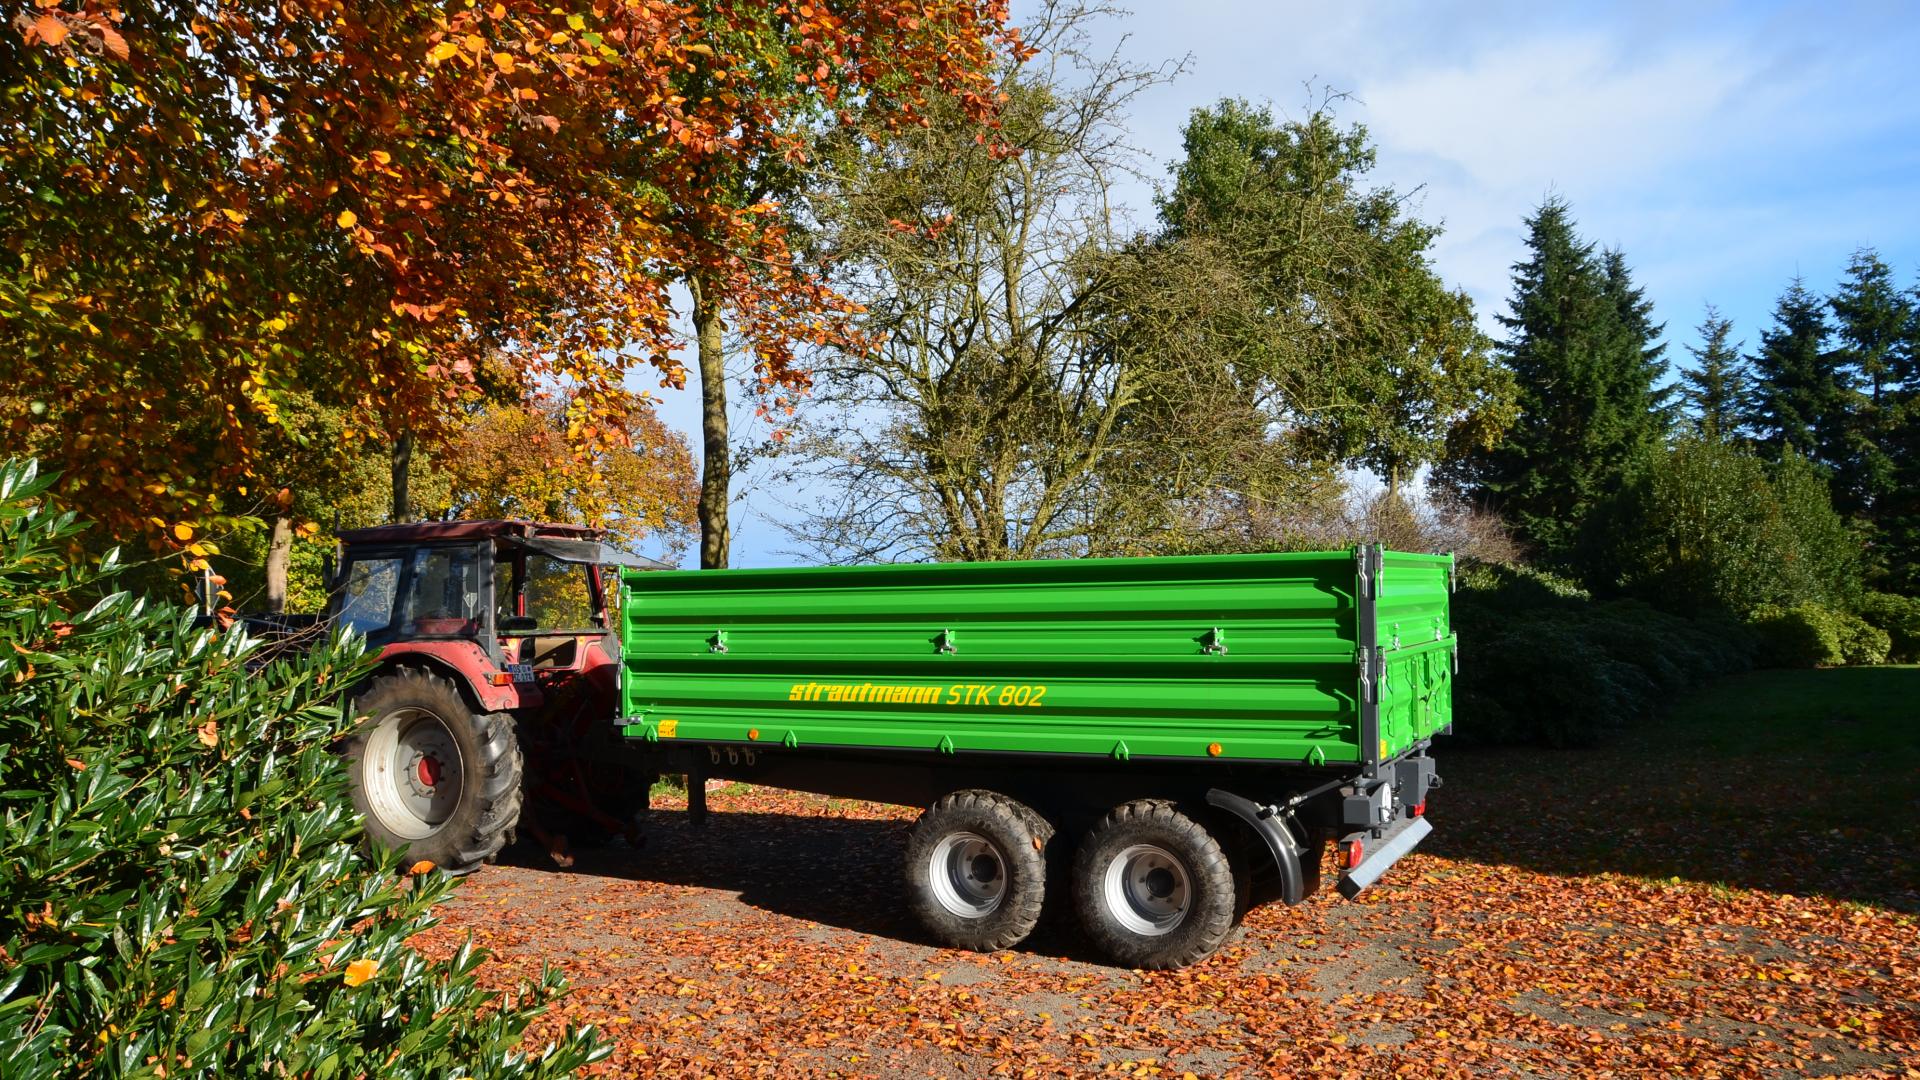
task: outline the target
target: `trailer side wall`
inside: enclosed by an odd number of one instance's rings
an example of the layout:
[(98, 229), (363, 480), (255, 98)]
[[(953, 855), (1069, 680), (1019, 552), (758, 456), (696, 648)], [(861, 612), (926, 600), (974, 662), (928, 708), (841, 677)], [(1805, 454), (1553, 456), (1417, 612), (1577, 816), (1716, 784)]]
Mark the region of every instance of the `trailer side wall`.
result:
[[(939, 753), (991, 752), (1322, 764), (1361, 762), (1356, 560), (1352, 552), (1325, 553), (625, 574), (620, 616), (624, 656), (622, 703), (628, 734), (650, 740), (917, 750)], [(1421, 691), (1395, 698), (1391, 678), (1381, 701), (1382, 738), (1396, 748), (1433, 728), (1431, 675), (1422, 673)], [(1433, 600), (1432, 566), (1407, 567), (1407, 592), (1383, 591), (1406, 609), (1382, 610), (1381, 631), (1422, 617)], [(1415, 663), (1423, 653), (1404, 645), (1392, 663)]]

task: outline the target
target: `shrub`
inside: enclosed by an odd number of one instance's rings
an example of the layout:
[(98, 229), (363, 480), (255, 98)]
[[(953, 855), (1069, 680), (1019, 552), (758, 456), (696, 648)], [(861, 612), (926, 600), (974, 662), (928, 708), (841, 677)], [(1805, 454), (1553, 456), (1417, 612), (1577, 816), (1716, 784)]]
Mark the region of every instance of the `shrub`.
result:
[(1891, 640), (1887, 631), (1872, 625), (1860, 616), (1850, 613), (1836, 613), (1843, 663), (1855, 666), (1870, 666), (1886, 663), (1890, 652)]
[(1886, 632), (1890, 639), (1889, 657), (1895, 662), (1910, 663), (1920, 660), (1920, 599), (1892, 594), (1876, 592), (1867, 594), (1862, 603), (1861, 614), (1866, 622)]
[(1754, 611), (1750, 622), (1761, 636), (1760, 664), (1769, 667), (1801, 668), (1837, 665), (1841, 658), (1838, 632), (1827, 611), (1817, 605), (1803, 604), (1788, 609), (1777, 605), (1764, 605)]
[(1610, 506), (1604, 557), (1599, 559), (1598, 577), (1665, 608), (1690, 613), (1714, 609), (1745, 617), (1763, 606), (1813, 602), (1832, 608), (1851, 607), (1860, 593), (1861, 545), (1832, 507), (1827, 483), (1815, 467), (1794, 454), (1770, 465), (1737, 445), (1686, 439), (1658, 458)]
[(189, 613), (117, 592), (98, 597), (113, 559), (96, 571), (65, 561), (77, 525), (37, 504), (46, 486), (26, 463), (0, 464), (0, 919), (5, 976), (0, 982), (0, 1058), (9, 1077), (103, 1076), (556, 1077), (600, 1055), (593, 1029), (571, 1030), (538, 1056), (516, 1049), (527, 1026), (564, 988), (552, 972), (509, 999), (477, 989), (475, 973), (485, 954), (467, 947), (446, 961), (427, 960), (405, 944), (434, 922), (429, 911), (453, 886), (442, 874), (362, 853), (340, 763), (328, 748), (348, 727), (331, 697), (360, 671), (362, 646), (346, 636), (268, 663), (244, 633), (199, 627)]

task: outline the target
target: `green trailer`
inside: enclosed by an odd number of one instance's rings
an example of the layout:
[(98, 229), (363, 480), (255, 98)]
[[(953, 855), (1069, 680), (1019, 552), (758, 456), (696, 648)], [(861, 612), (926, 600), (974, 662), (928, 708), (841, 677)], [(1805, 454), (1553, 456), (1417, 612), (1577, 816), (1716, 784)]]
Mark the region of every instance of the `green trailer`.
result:
[(1341, 552), (661, 573), (625, 571), (619, 600), (622, 728), (647, 772), (688, 774), (691, 813), (703, 815), (704, 779), (713, 777), (926, 807), (908, 845), (908, 904), (942, 943), (981, 950), (1010, 947), (1032, 930), (1050, 889), (1065, 894), (1091, 940), (1117, 962), (1153, 967), (1183, 966), (1212, 952), (1250, 903), (1270, 898), (1295, 905), (1317, 890), (1325, 845), (1334, 844), (1340, 892), (1352, 898), (1427, 834), (1425, 794), (1439, 784), (1427, 746), (1448, 725), (1457, 649), (1449, 615), (1453, 557), (1361, 548)]

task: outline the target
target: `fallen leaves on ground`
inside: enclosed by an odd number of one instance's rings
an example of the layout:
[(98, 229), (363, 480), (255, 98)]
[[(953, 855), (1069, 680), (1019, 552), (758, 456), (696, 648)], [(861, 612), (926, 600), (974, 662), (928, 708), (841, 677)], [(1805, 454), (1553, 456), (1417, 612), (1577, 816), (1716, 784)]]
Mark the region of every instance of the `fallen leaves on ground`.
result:
[[(617, 1046), (601, 1075), (1018, 1077), (1116, 1074), (1135, 1077), (1469, 1075), (1920, 1076), (1920, 923), (1899, 896), (1881, 902), (1563, 868), (1546, 854), (1570, 838), (1542, 829), (1535, 840), (1511, 839), (1503, 862), (1447, 835), (1480, 835), (1513, 816), (1489, 799), (1432, 800), (1437, 835), (1357, 904), (1324, 893), (1298, 908), (1260, 907), (1214, 959), (1185, 971), (1142, 974), (1099, 964), (1065, 927), (1045, 927), (1019, 950), (984, 956), (931, 947), (902, 912), (898, 864), (912, 810), (738, 786), (712, 796), (709, 828), (694, 832), (672, 808), (655, 815), (646, 849), (602, 851), (567, 873), (528, 864), (490, 867), (473, 876), (418, 947), (445, 956), (469, 935), (496, 953), (482, 977), (502, 988), (552, 962), (572, 979), (575, 993), (530, 1036), (535, 1045), (566, 1021), (600, 1023)], [(1458, 762), (1445, 795), (1472, 790), (1475, 769), (1511, 769), (1509, 755)], [(1610, 832), (1622, 851), (1635, 842), (1602, 815), (1569, 815), (1603, 851)]]

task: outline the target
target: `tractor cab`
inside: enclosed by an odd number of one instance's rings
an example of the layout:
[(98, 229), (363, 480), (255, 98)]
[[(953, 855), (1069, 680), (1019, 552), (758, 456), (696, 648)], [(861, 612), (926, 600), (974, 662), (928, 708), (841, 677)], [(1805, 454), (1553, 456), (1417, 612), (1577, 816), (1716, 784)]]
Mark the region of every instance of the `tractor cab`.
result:
[(347, 748), (356, 800), (375, 838), (457, 872), (475, 867), (509, 839), (523, 795), (550, 808), (521, 822), (557, 853), (566, 847), (557, 820), (576, 832), (582, 820), (603, 831), (627, 831), (626, 814), (611, 812), (595, 767), (613, 730), (620, 654), (608, 592), (614, 566), (668, 567), (609, 549), (601, 530), (572, 525), (496, 520), (394, 524), (339, 532), (339, 570), (331, 576), (329, 618), (362, 634), (379, 655), (379, 667), (355, 697), (368, 716)]
[[(664, 569), (661, 564), (612, 551), (603, 542), (603, 532), (588, 527), (508, 520), (410, 523), (341, 531), (340, 568), (334, 579), (330, 616), (352, 627), (385, 655), (402, 651), (438, 659), (468, 677), (488, 704), (510, 696), (493, 690), (519, 687), (521, 695), (547, 681), (540, 675), (596, 667), (585, 654), (612, 634), (605, 568), (630, 564)], [(519, 705), (501, 700), (498, 708)]]

